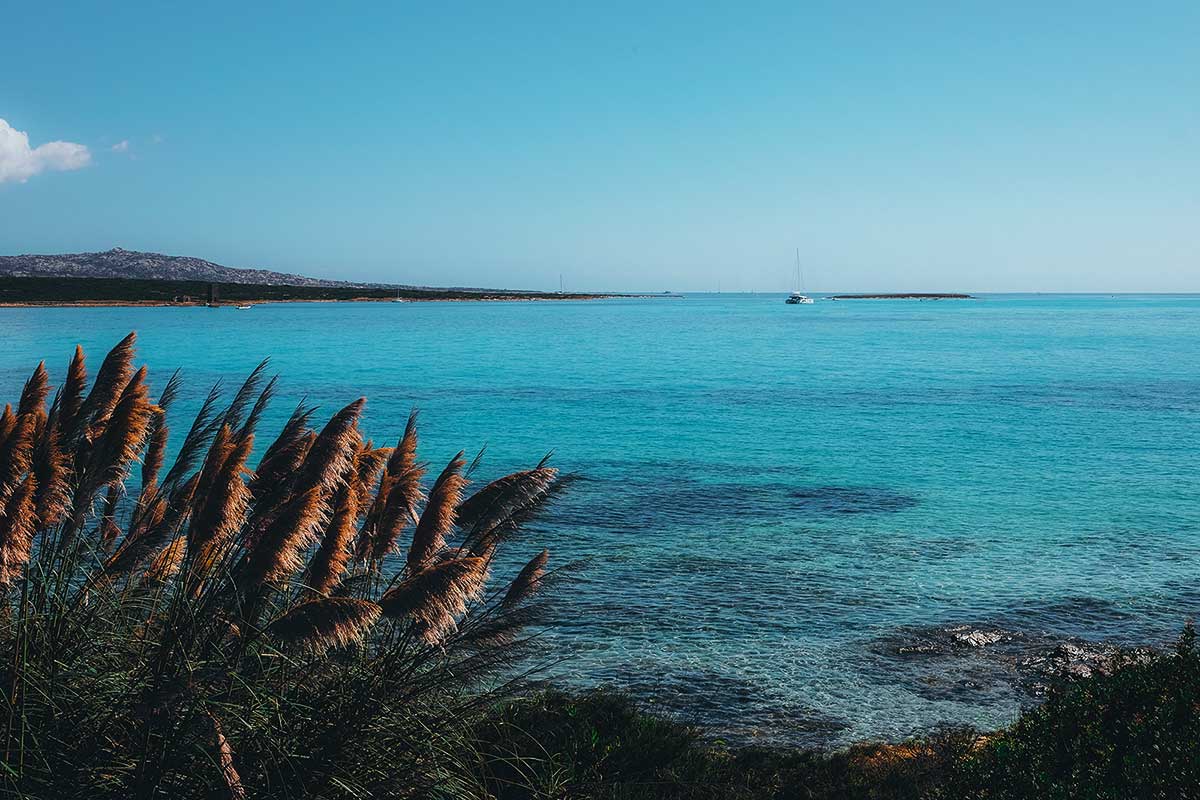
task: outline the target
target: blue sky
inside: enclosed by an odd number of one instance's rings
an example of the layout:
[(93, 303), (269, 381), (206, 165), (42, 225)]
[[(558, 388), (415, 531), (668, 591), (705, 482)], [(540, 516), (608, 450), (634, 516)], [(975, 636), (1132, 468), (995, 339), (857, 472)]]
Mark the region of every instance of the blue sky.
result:
[[(425, 284), (557, 288), (561, 272), (568, 289), (779, 291), (790, 288), (794, 248), (800, 248), (810, 290), (1200, 291), (1200, 2), (1170, 3), (765, 3), (447, 4), (440, 10), (394, 3), (337, 8), (328, 3), (248, 4), (26, 4), (3, 13), (0, 83), (0, 155), (0, 253), (81, 251), (121, 247), (201, 256), (230, 266), (265, 267), (329, 277)], [(37, 146), (56, 140), (88, 148), (82, 152)]]

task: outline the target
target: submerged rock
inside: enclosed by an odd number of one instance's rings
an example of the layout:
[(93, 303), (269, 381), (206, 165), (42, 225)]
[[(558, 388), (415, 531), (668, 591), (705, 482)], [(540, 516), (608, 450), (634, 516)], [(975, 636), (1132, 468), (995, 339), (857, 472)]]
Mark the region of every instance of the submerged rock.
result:
[(908, 628), (875, 641), (869, 649), (878, 656), (909, 662), (907, 667), (896, 666), (899, 682), (906, 682), (921, 696), (939, 700), (965, 699), (980, 692), (1016, 692), (1028, 699), (1043, 697), (1054, 682), (1064, 679), (1082, 679), (1109, 672), (1118, 665), (1134, 662), (1141, 663), (1152, 657), (1154, 650), (1147, 648), (1125, 648), (1113, 643), (1020, 632), (985, 626), (954, 625), (923, 628)]
[[(1044, 679), (1065, 678), (1088, 678), (1096, 674), (1107, 674), (1119, 665), (1131, 663), (1143, 663), (1152, 657), (1154, 651), (1148, 648), (1125, 649), (1111, 644), (1080, 641), (1069, 641), (1058, 644), (1051, 652), (1036, 654), (1022, 660), (1020, 665), (1023, 670)], [(1033, 684), (1038, 694), (1044, 693), (1047, 687), (1044, 681), (1038, 681)]]
[(956, 643), (974, 648), (983, 647), (1012, 639), (1011, 635), (1001, 631), (991, 631), (972, 629), (968, 629), (960, 632), (954, 632), (953, 636)]

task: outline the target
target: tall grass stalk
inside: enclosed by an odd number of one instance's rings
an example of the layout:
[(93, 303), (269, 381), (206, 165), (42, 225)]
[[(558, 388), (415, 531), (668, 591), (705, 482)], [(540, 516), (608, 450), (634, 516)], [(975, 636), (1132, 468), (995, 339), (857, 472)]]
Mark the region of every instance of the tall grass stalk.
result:
[(38, 798), (105, 797), (398, 797), (471, 792), (455, 762), (463, 733), (479, 710), (510, 688), (504, 677), (531, 640), (522, 628), (534, 615), (547, 560), (541, 551), (509, 582), (491, 579), (496, 553), (564, 484), (544, 463), (469, 493), (461, 452), (425, 487), (426, 466), (418, 461), (415, 413), (394, 449), (363, 440), (358, 424), (365, 400), (357, 399), (316, 427), (317, 409), (300, 406), (252, 465), (261, 418), (277, 386), (262, 364), (227, 401), (214, 388), (167, 462), (178, 373), (154, 396), (145, 367), (137, 368), (132, 333), (109, 353), (90, 382), (84, 352), (78, 348), (53, 399), (48, 371), (39, 363), (18, 401), (0, 413), (0, 681), (4, 726), (2, 783), (7, 795)]

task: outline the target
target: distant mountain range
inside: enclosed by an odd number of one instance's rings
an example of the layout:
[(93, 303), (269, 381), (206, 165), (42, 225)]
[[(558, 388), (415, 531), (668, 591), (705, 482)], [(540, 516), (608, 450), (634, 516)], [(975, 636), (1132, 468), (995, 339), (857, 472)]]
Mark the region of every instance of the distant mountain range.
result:
[(268, 270), (231, 268), (198, 258), (134, 251), (114, 248), (104, 252), (69, 254), (0, 256), (0, 276), (10, 277), (113, 278), (153, 280), (196, 281), (245, 284), (290, 286), (355, 287), (382, 285), (326, 280)]

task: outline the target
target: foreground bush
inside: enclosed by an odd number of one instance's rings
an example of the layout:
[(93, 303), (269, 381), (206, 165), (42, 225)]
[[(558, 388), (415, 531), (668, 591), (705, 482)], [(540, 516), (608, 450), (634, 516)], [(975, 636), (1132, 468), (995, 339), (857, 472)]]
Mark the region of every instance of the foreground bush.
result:
[(759, 798), (903, 798), (911, 800), (928, 796), (942, 785), (951, 769), (975, 743), (970, 733), (950, 733), (907, 745), (866, 744), (831, 753), (809, 750), (757, 747), (720, 747), (704, 740), (697, 729), (643, 712), (626, 695), (604, 690), (576, 696), (551, 691), (508, 704), (477, 731), (482, 781), (492, 796), (505, 800), (566, 797), (641, 800), (653, 798), (755, 800)]
[(1043, 705), (1025, 712), (1011, 728), (987, 736), (954, 731), (899, 745), (865, 744), (832, 753), (782, 749), (717, 747), (686, 726), (641, 712), (627, 696), (605, 691), (578, 696), (549, 692), (504, 705), (478, 732), (481, 780), (490, 794), (504, 800), (565, 797), (606, 799), (701, 798), (740, 800), (776, 798), (857, 798), (877, 800), (1004, 800), (1160, 798), (1164, 800), (1200, 798), (1200, 658), (1190, 626), (1174, 651), (1151, 659), (1118, 664), (1110, 673), (1060, 683)]
[(1200, 659), (1194, 629), (1189, 625), (1173, 652), (1145, 661), (1132, 661), (1119, 665), (1109, 673), (1067, 683), (1054, 690), (1044, 704), (1023, 714), (1015, 725), (993, 737), (962, 766), (960, 780), (971, 796), (988, 800), (1015, 798), (1088, 798), (1118, 800), (1126, 798), (1200, 798)]
[(51, 403), (48, 373), (40, 364), (19, 399), (0, 416), (0, 686), (3, 697), (3, 784), (6, 795), (37, 798), (170, 797), (385, 797), (478, 794), (462, 765), (462, 732), (500, 689), (492, 676), (522, 649), (521, 628), (535, 610), (530, 599), (544, 579), (544, 550), (506, 584), (488, 580), (496, 550), (558, 487), (555, 471), (543, 465), (499, 479), (463, 500), (469, 470), (460, 452), (425, 489), (425, 468), (418, 460), (414, 416), (394, 450), (363, 441), (357, 426), (363, 399), (341, 409), (318, 431), (310, 426), (315, 409), (300, 406), (250, 469), (259, 422), (275, 388), (259, 367), (225, 406), (214, 389), (166, 464), (169, 408), (180, 386), (173, 376), (152, 400), (145, 368), (135, 370), (132, 333), (107, 355), (89, 389), (84, 357), (79, 349)]

